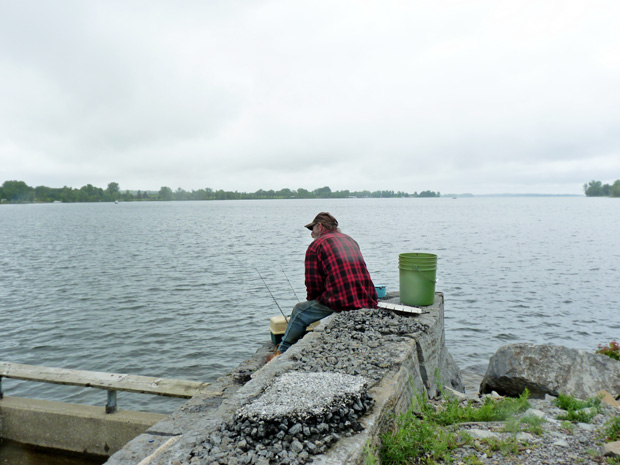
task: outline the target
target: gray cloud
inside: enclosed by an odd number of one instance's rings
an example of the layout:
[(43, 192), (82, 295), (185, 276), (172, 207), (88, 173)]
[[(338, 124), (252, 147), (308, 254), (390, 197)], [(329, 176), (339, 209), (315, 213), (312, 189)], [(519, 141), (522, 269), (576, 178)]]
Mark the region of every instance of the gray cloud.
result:
[(208, 187), (247, 191), (287, 187), (350, 189), (438, 190), (444, 192), (505, 192), (580, 193), (582, 184), (592, 178), (610, 182), (620, 177), (618, 92), (620, 35), (616, 32), (620, 6), (611, 1), (520, 2), (516, 3), (442, 1), (410, 4), (399, 2), (286, 2), (282, 1), (192, 2), (139, 1), (91, 3), (64, 0), (55, 2), (0, 2), (0, 180), (19, 179), (33, 185), (102, 185), (115, 180), (124, 189), (157, 189), (163, 185), (188, 189)]

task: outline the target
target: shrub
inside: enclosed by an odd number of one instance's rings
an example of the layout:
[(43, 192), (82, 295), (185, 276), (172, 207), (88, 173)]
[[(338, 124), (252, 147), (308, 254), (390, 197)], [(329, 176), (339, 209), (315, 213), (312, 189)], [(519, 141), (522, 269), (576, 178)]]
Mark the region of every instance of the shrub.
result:
[[(518, 399), (511, 398), (495, 399), (487, 397), (483, 405), (476, 409), (471, 402), (461, 406), (457, 399), (448, 400), (436, 408), (422, 395), (416, 395), (408, 411), (398, 417), (393, 431), (382, 435), (382, 446), (380, 452), (380, 460), (383, 465), (408, 464), (429, 464), (450, 462), (450, 452), (462, 445), (472, 443), (471, 437), (464, 431), (457, 435), (444, 428), (449, 425), (465, 422), (502, 421), (529, 408), (529, 392), (525, 391)], [(504, 453), (514, 453), (516, 441), (513, 437), (506, 441), (480, 441), (487, 445), (489, 452), (498, 450)], [(375, 458), (368, 455), (366, 460), (369, 465)], [(468, 463), (480, 463), (470, 456)]]
[(613, 359), (620, 361), (620, 344), (615, 340), (613, 340), (607, 345), (598, 344), (598, 350), (594, 353), (605, 355)]
[(573, 422), (588, 423), (601, 411), (600, 402), (601, 404), (601, 397), (596, 397), (583, 401), (571, 396), (560, 394), (557, 399), (553, 400), (556, 406), (561, 409), (566, 410), (566, 414), (559, 415), (557, 418), (561, 420), (565, 420)]
[(620, 440), (620, 416), (615, 416), (606, 423), (603, 433), (607, 442), (611, 442)]
[(543, 432), (542, 424), (546, 422), (545, 418), (537, 417), (533, 415), (529, 415), (518, 418), (514, 417), (508, 419), (503, 429), (504, 432), (508, 432), (514, 434), (524, 431), (541, 436)]
[(420, 407), (425, 416), (440, 425), (447, 425), (465, 422), (479, 422), (502, 421), (518, 413), (526, 411), (530, 406), (528, 400), (530, 392), (526, 389), (518, 398), (509, 398), (495, 399), (488, 396), (480, 407), (473, 407), (471, 400), (463, 407), (457, 399), (452, 399), (446, 402), (440, 408), (436, 409), (431, 405), (423, 401)]

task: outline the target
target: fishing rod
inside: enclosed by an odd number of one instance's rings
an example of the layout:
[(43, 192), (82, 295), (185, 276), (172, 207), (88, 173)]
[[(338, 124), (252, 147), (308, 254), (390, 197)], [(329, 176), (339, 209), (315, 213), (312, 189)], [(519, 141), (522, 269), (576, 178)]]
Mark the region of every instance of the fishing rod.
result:
[(282, 314), (285, 319), (285, 320), (288, 324), (288, 319), (285, 315), (274, 296), (270, 290), (262, 276), (257, 268), (255, 268), (258, 274), (264, 285), (268, 291), (276, 305)]
[(280, 266), (285, 277), (294, 294), (298, 301), (299, 303), (300, 301), (300, 300), (295, 291), (287, 276), (281, 263), (280, 262)]

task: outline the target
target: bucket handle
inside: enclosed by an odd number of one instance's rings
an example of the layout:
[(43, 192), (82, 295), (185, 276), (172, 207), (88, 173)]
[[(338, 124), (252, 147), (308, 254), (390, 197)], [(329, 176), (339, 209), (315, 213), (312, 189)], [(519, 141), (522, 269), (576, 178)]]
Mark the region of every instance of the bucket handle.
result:
[(413, 265), (420, 274), (426, 279), (434, 284), (438, 283), (437, 282), (436, 280), (433, 280), (424, 275), (424, 273), (419, 269), (417, 265), (413, 264), (415, 265)]

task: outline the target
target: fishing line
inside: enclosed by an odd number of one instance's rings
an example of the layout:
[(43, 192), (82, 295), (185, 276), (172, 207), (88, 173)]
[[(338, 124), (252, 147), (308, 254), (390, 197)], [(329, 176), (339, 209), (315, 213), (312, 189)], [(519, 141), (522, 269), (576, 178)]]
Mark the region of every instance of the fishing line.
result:
[(283, 267), (280, 262), (280, 266), (285, 277), (294, 294), (298, 301), (299, 303), (300, 301), (300, 300), (297, 295), (286, 274)]
[(285, 319), (285, 320), (288, 324), (288, 319), (285, 315), (274, 296), (270, 290), (262, 276), (257, 268), (255, 268), (255, 269), (263, 283), (266, 288), (271, 296), (273, 300)]

